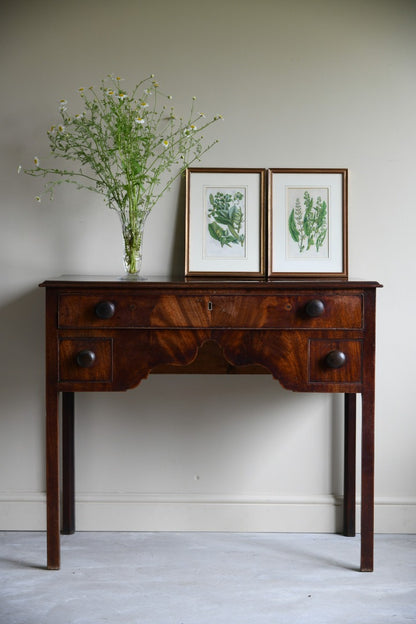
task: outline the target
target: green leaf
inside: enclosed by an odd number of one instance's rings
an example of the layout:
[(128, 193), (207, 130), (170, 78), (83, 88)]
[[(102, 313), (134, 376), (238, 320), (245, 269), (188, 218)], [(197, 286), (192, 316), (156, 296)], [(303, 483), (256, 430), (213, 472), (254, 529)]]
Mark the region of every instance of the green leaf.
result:
[(292, 238), (295, 242), (299, 242), (299, 232), (296, 226), (295, 219), (294, 210), (293, 208), (290, 214), (288, 223), (289, 231), (290, 234)]
[(306, 235), (306, 236), (310, 236), (312, 229), (313, 220), (311, 208), (307, 206), (304, 217), (303, 222), (304, 231)]
[(322, 245), (326, 237), (327, 231), (326, 229), (325, 229), (321, 231), (316, 241), (316, 248), (318, 252), (319, 250), (319, 249)]
[(213, 216), (218, 223), (220, 223), (224, 225), (231, 225), (232, 223), (229, 217), (228, 212), (222, 211), (217, 211), (219, 212), (213, 214)]
[(227, 230), (222, 228), (215, 222), (212, 222), (208, 224), (208, 229), (211, 236), (213, 238), (216, 240), (221, 241), (227, 234)]
[(319, 229), (325, 224), (327, 211), (327, 206), (325, 200), (320, 206), (317, 219), (317, 223), (318, 229)]

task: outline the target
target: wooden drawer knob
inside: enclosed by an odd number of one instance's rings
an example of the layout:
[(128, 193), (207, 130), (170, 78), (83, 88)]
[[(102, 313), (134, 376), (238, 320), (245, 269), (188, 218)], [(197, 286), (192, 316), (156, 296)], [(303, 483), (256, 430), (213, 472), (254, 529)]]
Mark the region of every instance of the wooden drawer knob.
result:
[(95, 309), (95, 313), (98, 318), (103, 319), (109, 319), (113, 317), (115, 312), (115, 304), (110, 301), (101, 301), (96, 305)]
[(83, 350), (79, 352), (78, 352), (76, 356), (76, 361), (78, 366), (82, 368), (89, 368), (93, 366), (95, 362), (96, 358), (96, 356), (94, 352), (90, 350)]
[(332, 369), (336, 369), (340, 368), (345, 365), (347, 359), (345, 353), (339, 350), (333, 350), (326, 356), (325, 360), (328, 367)]
[(313, 318), (321, 316), (324, 313), (325, 309), (324, 303), (321, 300), (317, 299), (313, 299), (308, 302), (305, 307), (306, 314), (310, 317)]

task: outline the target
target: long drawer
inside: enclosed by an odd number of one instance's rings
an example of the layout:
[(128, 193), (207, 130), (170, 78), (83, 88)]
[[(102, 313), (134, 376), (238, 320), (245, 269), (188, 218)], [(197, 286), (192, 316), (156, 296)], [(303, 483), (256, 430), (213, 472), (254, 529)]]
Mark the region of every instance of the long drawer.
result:
[(58, 310), (58, 327), (63, 329), (94, 328), (217, 328), (253, 328), (260, 329), (277, 328), (306, 329), (315, 328), (360, 329), (363, 324), (363, 299), (361, 293), (314, 296), (306, 294), (268, 294), (264, 295), (226, 294), (205, 294), (201, 295), (169, 294), (144, 295), (125, 293), (113, 294), (107, 299), (104, 293), (72, 293), (60, 295)]

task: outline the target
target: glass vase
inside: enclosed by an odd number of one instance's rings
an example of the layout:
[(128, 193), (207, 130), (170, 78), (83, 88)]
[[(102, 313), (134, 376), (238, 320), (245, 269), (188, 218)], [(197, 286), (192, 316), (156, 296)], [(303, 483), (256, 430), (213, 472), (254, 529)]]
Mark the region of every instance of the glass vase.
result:
[(127, 222), (121, 219), (124, 248), (124, 253), (123, 257), (125, 273), (124, 278), (134, 280), (143, 279), (140, 275), (142, 261), (143, 239), (143, 235), (146, 217), (138, 218), (136, 220)]

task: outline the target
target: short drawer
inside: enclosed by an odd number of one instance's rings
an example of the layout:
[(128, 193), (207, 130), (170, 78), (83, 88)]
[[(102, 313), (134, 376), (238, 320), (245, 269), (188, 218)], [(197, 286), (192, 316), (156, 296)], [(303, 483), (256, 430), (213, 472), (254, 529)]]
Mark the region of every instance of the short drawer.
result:
[(61, 338), (59, 341), (59, 381), (64, 382), (74, 381), (107, 382), (112, 381), (112, 339), (106, 338)]
[(363, 345), (361, 340), (342, 340), (310, 339), (309, 344), (308, 366), (309, 382), (314, 383), (330, 382), (335, 383), (362, 383), (362, 355)]

